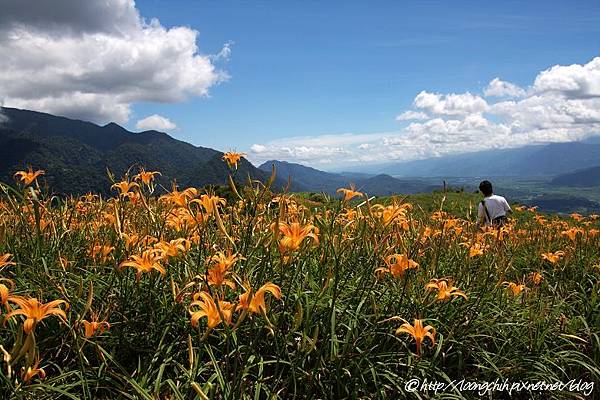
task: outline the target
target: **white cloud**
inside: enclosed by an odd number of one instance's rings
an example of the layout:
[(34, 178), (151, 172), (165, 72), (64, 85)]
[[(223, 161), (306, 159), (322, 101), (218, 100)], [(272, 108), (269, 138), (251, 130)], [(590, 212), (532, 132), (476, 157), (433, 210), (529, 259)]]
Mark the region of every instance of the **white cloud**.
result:
[[(156, 19), (147, 21), (140, 17), (133, 0), (56, 0), (51, 3), (31, 0), (8, 0), (3, 4), (0, 19), (0, 96), (7, 106), (33, 109), (101, 123), (112, 121), (123, 123), (129, 119), (132, 102), (179, 102), (194, 96), (206, 96), (212, 86), (227, 79), (227, 75), (216, 67), (214, 57), (200, 54), (197, 43), (198, 32), (187, 27), (166, 28)], [(216, 59), (226, 59), (230, 54), (230, 44), (226, 44)]]
[(425, 120), (429, 118), (428, 115), (422, 112), (410, 111), (410, 110), (402, 113), (396, 117), (397, 122), (398, 121), (413, 120)]
[(431, 114), (440, 115), (466, 115), (472, 113), (481, 113), (487, 110), (488, 106), (486, 101), (479, 96), (474, 95), (468, 92), (460, 94), (449, 94), (445, 95), (434, 93), (430, 93), (426, 91), (422, 91), (414, 98), (414, 105), (417, 109), (426, 111)]
[(484, 95), (487, 97), (521, 97), (525, 95), (526, 91), (522, 88), (510, 82), (504, 81), (498, 78), (494, 78), (484, 90)]
[(223, 60), (227, 61), (230, 58), (232, 50), (231, 49), (234, 43), (233, 41), (229, 41), (224, 44), (220, 52), (213, 56), (211, 56), (212, 59), (216, 61)]
[(250, 149), (251, 149), (251, 152), (257, 154), (264, 153), (268, 150), (266, 146), (258, 144), (253, 144)]
[(331, 157), (337, 161), (349, 155), (349, 151), (343, 147), (309, 146), (296, 146), (276, 145), (271, 144), (267, 145), (252, 145), (249, 159), (257, 163), (261, 163), (265, 161), (274, 159), (281, 160), (293, 160), (294, 162), (314, 164), (332, 163)]
[(556, 65), (540, 73), (536, 78), (533, 87), (536, 93), (553, 92), (569, 97), (576, 98), (600, 97), (600, 57), (597, 57), (585, 65), (575, 64), (564, 66)]
[(531, 86), (525, 89), (499, 78), (493, 79), (484, 91), (486, 96), (501, 98), (494, 102), (468, 92), (445, 94), (422, 91), (415, 97), (412, 110), (403, 111), (396, 119), (410, 122), (407, 126), (395, 132), (364, 134), (327, 135), (282, 139), (262, 144), (258, 147), (251, 149), (250, 158), (254, 163), (273, 158), (295, 162), (304, 162), (318, 165), (325, 158), (340, 166), (351, 164), (405, 161), (481, 150), (519, 147), (530, 144), (576, 141), (595, 135), (600, 135), (600, 56), (583, 65), (555, 66), (539, 73)]
[(167, 118), (156, 114), (152, 115), (140, 120), (136, 124), (136, 128), (142, 130), (148, 130), (167, 131), (177, 129), (177, 125)]

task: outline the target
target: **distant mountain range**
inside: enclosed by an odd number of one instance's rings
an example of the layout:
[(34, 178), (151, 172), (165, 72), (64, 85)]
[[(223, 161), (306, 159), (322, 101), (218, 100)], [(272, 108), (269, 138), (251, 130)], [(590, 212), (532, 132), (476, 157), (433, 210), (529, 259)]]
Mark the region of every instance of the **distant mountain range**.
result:
[[(102, 127), (92, 123), (31, 111), (8, 108), (1, 108), (2, 114), (8, 119), (0, 125), (0, 181), (13, 182), (14, 171), (24, 169), (29, 165), (46, 171), (45, 178), (52, 189), (58, 193), (80, 194), (88, 192), (110, 193), (110, 182), (107, 175), (107, 167), (119, 178), (132, 166), (143, 166), (148, 170), (156, 170), (163, 173), (158, 182), (169, 188), (173, 179), (183, 186), (200, 187), (209, 184), (226, 184), (229, 170), (222, 158), (223, 153), (213, 149), (195, 146), (175, 139), (164, 133), (152, 130), (135, 134), (112, 122)], [(270, 174), (255, 167), (243, 158), (235, 175), (240, 180), (245, 180), (248, 174), (255, 179), (265, 180)], [(286, 183), (280, 179), (275, 184), (282, 186)]]
[[(12, 183), (14, 171), (25, 169), (28, 165), (46, 170), (44, 178), (55, 193), (81, 194), (88, 192), (110, 193), (110, 182), (106, 174), (109, 168), (119, 179), (131, 166), (138, 167), (160, 171), (163, 175), (158, 178), (159, 183), (168, 188), (174, 179), (182, 186), (202, 187), (209, 184), (218, 185), (227, 183), (228, 167), (222, 160), (223, 153), (213, 149), (195, 146), (175, 139), (165, 133), (151, 130), (135, 134), (112, 122), (104, 126), (38, 112), (1, 107), (3, 119), (0, 125), (0, 181)], [(275, 165), (277, 173), (275, 188), (285, 187), (289, 177), (291, 181), (290, 191), (322, 192), (334, 195), (337, 189), (354, 184), (358, 190), (377, 196), (426, 192), (441, 188), (441, 180), (431, 178), (474, 177), (540, 177), (550, 185), (560, 187), (565, 186), (600, 187), (600, 138), (593, 138), (586, 141), (532, 146), (507, 150), (494, 150), (401, 163), (362, 167), (353, 171), (336, 173), (322, 171), (303, 165), (274, 160), (265, 162), (257, 168), (243, 158), (235, 174), (236, 180), (243, 181), (249, 176), (255, 179), (266, 180)]]
[[(559, 186), (582, 187), (587, 187), (600, 186), (600, 166), (590, 168), (580, 169), (573, 172), (559, 175), (553, 178), (550, 182), (551, 185)], [(600, 163), (599, 159), (597, 163)]]
[(278, 176), (284, 179), (290, 178), (299, 187), (301, 191), (320, 192), (334, 195), (337, 189), (354, 184), (358, 190), (366, 193), (372, 195), (380, 196), (398, 194), (409, 194), (423, 192), (428, 192), (439, 187), (418, 179), (400, 179), (384, 174), (372, 175), (368, 174), (346, 173), (331, 173), (318, 170), (304, 165), (275, 160), (265, 162), (258, 168), (266, 172), (271, 170), (272, 166), (275, 166)]
[(360, 167), (362, 172), (385, 173), (393, 176), (412, 177), (497, 177), (501, 176), (512, 177), (549, 177), (574, 171), (578, 169), (594, 167), (600, 165), (600, 140), (595, 138), (580, 142), (556, 143), (542, 145), (532, 145), (514, 149), (492, 150), (433, 158), (400, 163), (390, 163)]

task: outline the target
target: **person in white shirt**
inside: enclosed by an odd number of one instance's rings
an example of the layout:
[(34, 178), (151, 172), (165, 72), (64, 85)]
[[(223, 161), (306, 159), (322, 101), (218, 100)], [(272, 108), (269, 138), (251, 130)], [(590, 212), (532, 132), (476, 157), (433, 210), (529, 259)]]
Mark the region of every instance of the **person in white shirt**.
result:
[(479, 184), (479, 189), (484, 196), (484, 199), (480, 202), (478, 212), (478, 223), (498, 227), (503, 226), (507, 220), (507, 214), (512, 212), (512, 210), (504, 197), (493, 194), (493, 188), (491, 182), (484, 180)]

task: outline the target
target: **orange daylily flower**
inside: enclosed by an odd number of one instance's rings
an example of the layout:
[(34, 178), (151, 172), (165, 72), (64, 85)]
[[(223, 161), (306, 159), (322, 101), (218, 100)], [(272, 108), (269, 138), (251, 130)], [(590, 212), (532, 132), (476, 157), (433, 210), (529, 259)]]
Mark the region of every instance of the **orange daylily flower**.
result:
[(157, 171), (150, 172), (145, 170), (144, 168), (141, 168), (139, 173), (133, 177), (136, 180), (140, 180), (146, 185), (150, 185), (150, 184), (153, 180), (155, 175), (161, 175), (161, 173)]
[(350, 184), (350, 188), (341, 188), (336, 191), (336, 193), (343, 193), (344, 195), (343, 201), (346, 202), (350, 200), (355, 197), (364, 197), (364, 193), (355, 190), (355, 188), (354, 184)]
[(175, 184), (174, 184), (171, 192), (160, 197), (160, 200), (165, 201), (171, 203), (176, 206), (181, 207), (186, 207), (189, 201), (193, 198), (198, 195), (198, 190), (194, 188), (187, 188), (180, 192)]
[(46, 375), (46, 374), (43, 368), (39, 368), (40, 358), (39, 360), (39, 356), (33, 366), (29, 366), (26, 370), (23, 370), (22, 377), (22, 378), (25, 383), (29, 383), (35, 376), (39, 376), (41, 380), (45, 379)]
[[(197, 327), (200, 319), (206, 316), (207, 320), (207, 325), (209, 330), (222, 323), (221, 314), (225, 320), (225, 323), (231, 324), (232, 313), (235, 305), (229, 302), (220, 300), (218, 302), (219, 306), (218, 309), (214, 300), (210, 294), (206, 292), (199, 292), (194, 295), (188, 310), (191, 316), (191, 323), (193, 327)], [(194, 310), (195, 307), (199, 307), (199, 309)]]
[(192, 201), (201, 205), (205, 210), (207, 214), (213, 214), (219, 205), (225, 205), (226, 201), (225, 199), (215, 195), (202, 194), (200, 198)]
[(414, 319), (414, 325), (412, 325), (402, 318), (401, 320), (405, 322), (396, 330), (395, 334), (398, 335), (402, 333), (406, 333), (412, 336), (416, 343), (416, 353), (419, 357), (421, 353), (421, 345), (425, 338), (429, 338), (433, 347), (435, 344), (435, 329), (432, 325), (423, 326), (423, 319)]
[(278, 285), (268, 282), (262, 286), (254, 293), (252, 293), (252, 289), (249, 285), (245, 292), (239, 296), (239, 305), (237, 306), (237, 310), (243, 309), (253, 313), (267, 313), (267, 307), (265, 303), (265, 295), (267, 292), (272, 294), (277, 299), (281, 299), (281, 291)]
[(45, 174), (45, 170), (38, 170), (34, 172), (31, 166), (29, 166), (27, 171), (19, 171), (14, 174), (14, 176), (19, 178), (19, 180), (27, 186), (34, 182), (38, 177)]
[(149, 273), (153, 270), (156, 270), (163, 275), (165, 275), (166, 271), (164, 267), (159, 262), (162, 258), (159, 251), (155, 249), (146, 249), (140, 256), (136, 255), (132, 255), (128, 261), (125, 261), (120, 264), (120, 268), (128, 267), (132, 267), (136, 269), (136, 280), (139, 281), (142, 273)]
[(552, 252), (546, 253), (542, 253), (541, 257), (543, 258), (541, 259), (548, 261), (553, 264), (555, 264), (565, 256), (565, 252), (563, 251), (557, 251), (553, 253)]
[(99, 256), (101, 262), (106, 262), (110, 254), (114, 249), (114, 247), (112, 246), (105, 245), (95, 244), (90, 251), (90, 253), (91, 257), (95, 259)]
[(438, 290), (437, 300), (444, 301), (450, 300), (452, 296), (458, 296), (468, 299), (465, 293), (454, 286), (448, 280), (444, 279), (432, 279), (425, 287), (426, 290)]
[(305, 239), (310, 238), (316, 246), (319, 244), (318, 233), (318, 228), (311, 224), (308, 224), (303, 226), (297, 222), (288, 223), (280, 222), (279, 225), (279, 231), (283, 236), (280, 240), (278, 248), (279, 247), (280, 252), (295, 251), (300, 248)]
[(394, 201), (391, 205), (385, 206), (378, 204), (374, 205), (373, 209), (377, 211), (382, 221), (384, 226), (386, 226), (393, 222), (397, 220), (402, 224), (403, 229), (408, 230), (409, 226), (406, 216), (407, 210), (411, 210), (412, 206), (411, 204), (406, 203), (399, 205)]
[(80, 197), (83, 202), (90, 203), (94, 202), (95, 200), (99, 198), (99, 196), (90, 192)]
[(432, 237), (433, 230), (428, 226), (426, 226), (420, 237), (419, 241), (424, 244), (431, 237)]
[(489, 246), (481, 244), (482, 243), (475, 243), (469, 247), (469, 257), (472, 258), (474, 257), (483, 255), (485, 250), (490, 247)]
[(543, 280), (544, 278), (542, 274), (538, 272), (534, 272), (532, 273), (531, 274), (531, 279), (535, 285), (539, 285)]
[(5, 255), (0, 256), (0, 268), (10, 265), (15, 265), (15, 263), (11, 261), (7, 261), (12, 257), (12, 254), (8, 253), (4, 254)]
[(84, 327), (85, 337), (89, 338), (97, 334), (101, 334), (110, 329), (110, 324), (106, 320), (98, 321), (98, 315), (94, 314), (91, 321), (83, 320), (82, 323)]
[(506, 282), (502, 282), (503, 285), (506, 285), (507, 289), (513, 296), (517, 296), (523, 291), (527, 289), (527, 287), (523, 284), (517, 284), (519, 283), (504, 281)]
[(19, 308), (6, 314), (6, 320), (18, 315), (22, 315), (26, 317), (23, 327), (24, 332), (28, 334), (34, 330), (37, 324), (37, 323), (50, 316), (56, 315), (66, 323), (66, 315), (64, 310), (59, 307), (61, 304), (65, 304), (65, 309), (68, 309), (69, 305), (65, 300), (56, 300), (45, 303), (41, 303), (35, 298), (27, 298), (19, 296), (11, 296), (7, 300), (19, 306)]
[(112, 189), (116, 189), (119, 191), (119, 195), (122, 196), (129, 196), (131, 190), (136, 187), (140, 187), (137, 183), (124, 180), (118, 183), (113, 184), (111, 187)]
[(583, 229), (579, 228), (570, 228), (572, 229), (565, 230), (561, 232), (561, 234), (568, 237), (571, 241), (575, 242), (576, 240), (577, 235), (579, 234), (583, 235), (584, 232)]
[(184, 253), (190, 249), (190, 242), (186, 239), (180, 238), (167, 242), (163, 241), (157, 242), (154, 246), (160, 253), (163, 258), (172, 257), (177, 257), (180, 252)]
[[(8, 309), (6, 310), (10, 310), (8, 303), (8, 301), (10, 297), (10, 292), (14, 289), (15, 285), (13, 281), (9, 279), (5, 278), (0, 278), (0, 306), (4, 306)], [(6, 283), (1, 283), (4, 282)]]
[(354, 221), (356, 218), (358, 214), (356, 210), (348, 208), (341, 213), (340, 214), (340, 218), (344, 221)]
[(222, 159), (227, 162), (228, 166), (231, 167), (233, 166), (236, 170), (238, 166), (238, 163), (242, 157), (246, 155), (245, 153), (231, 152), (227, 152), (223, 155)]
[(419, 266), (419, 264), (411, 259), (410, 260), (406, 254), (393, 254), (386, 257), (384, 261), (388, 267), (381, 267), (376, 269), (374, 273), (380, 273), (389, 272), (394, 278), (403, 277), (407, 269), (417, 269)]
[(234, 254), (229, 253), (226, 255), (220, 251), (218, 253), (212, 256), (210, 260), (214, 265), (207, 271), (207, 280), (209, 285), (218, 286), (226, 285), (235, 290), (235, 283), (226, 277), (230, 274), (230, 270), (237, 261), (245, 259), (244, 257)]
[(581, 214), (577, 213), (573, 213), (569, 215), (571, 216), (570, 217), (574, 219), (575, 221), (579, 222), (585, 219)]

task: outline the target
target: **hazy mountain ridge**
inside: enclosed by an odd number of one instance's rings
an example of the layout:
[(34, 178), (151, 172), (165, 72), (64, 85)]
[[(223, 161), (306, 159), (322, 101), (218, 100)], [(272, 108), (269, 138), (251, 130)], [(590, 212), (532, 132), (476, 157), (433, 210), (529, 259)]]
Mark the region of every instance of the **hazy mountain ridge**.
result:
[(574, 171), (580, 169), (597, 166), (600, 162), (600, 139), (595, 136), (585, 141), (524, 146), (520, 148), (490, 150), (431, 158), (406, 162), (387, 163), (361, 167), (359, 171), (371, 173), (384, 173), (399, 177), (476, 177), (481, 176), (492, 177), (505, 176), (509, 177), (528, 176), (550, 177)]
[[(195, 146), (175, 139), (165, 133), (154, 131), (133, 133), (114, 123), (101, 126), (92, 123), (31, 111), (8, 108), (2, 108), (2, 112), (9, 119), (0, 126), (0, 181), (12, 182), (14, 172), (29, 165), (46, 170), (46, 176), (51, 188), (59, 193), (81, 194), (89, 191), (106, 193), (111, 189), (107, 173), (107, 167), (119, 178), (132, 165), (144, 166), (149, 170), (157, 170), (161, 172), (158, 182), (170, 188), (170, 181), (175, 180), (182, 185), (199, 187), (209, 184), (227, 184), (228, 167), (221, 159), (223, 153), (213, 149)], [(249, 175), (254, 178), (264, 180), (269, 174), (256, 168), (243, 158), (235, 175), (238, 180), (243, 180)], [(277, 185), (282, 186), (285, 182), (278, 180)]]
[(398, 179), (386, 174), (375, 175), (348, 173), (333, 173), (321, 171), (314, 168), (298, 164), (275, 160), (271, 160), (265, 162), (258, 167), (264, 171), (270, 171), (274, 164), (279, 177), (285, 179), (290, 177), (292, 182), (296, 182), (301, 187), (303, 191), (318, 192), (324, 192), (331, 195), (335, 194), (337, 189), (354, 184), (358, 190), (365, 192), (370, 195), (380, 196), (397, 194), (401, 193), (408, 194), (430, 191), (438, 187), (417, 179)]
[(582, 187), (600, 186), (600, 166), (596, 166), (588, 168), (581, 169), (568, 173), (559, 175), (553, 178), (550, 182), (551, 185), (559, 186)]

